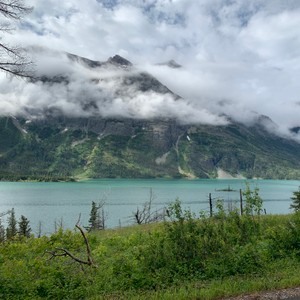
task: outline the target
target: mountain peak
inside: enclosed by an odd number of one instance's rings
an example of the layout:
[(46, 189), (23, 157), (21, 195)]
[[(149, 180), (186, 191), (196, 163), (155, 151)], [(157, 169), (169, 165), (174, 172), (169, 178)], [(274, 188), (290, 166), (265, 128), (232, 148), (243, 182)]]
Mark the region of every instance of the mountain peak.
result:
[(300, 126), (296, 126), (294, 127), (293, 127), (289, 129), (291, 133), (298, 134), (300, 133)]
[(177, 69), (175, 68), (181, 68), (182, 66), (176, 62), (176, 61), (172, 59), (173, 60), (171, 60), (166, 63), (168, 67), (169, 66), (171, 68)]
[(121, 66), (125, 67), (132, 66), (132, 63), (126, 59), (119, 55), (115, 55), (115, 56), (109, 58), (108, 61), (108, 62), (112, 64)]
[(175, 69), (182, 68), (182, 65), (181, 65), (174, 60), (173, 59), (169, 60), (169, 61), (156, 64), (156, 65), (161, 66), (166, 66), (170, 68)]
[(74, 54), (68, 53), (66, 53), (67, 56), (71, 61), (81, 63), (86, 66), (92, 68), (101, 67), (102, 65), (102, 63), (98, 61), (91, 60), (87, 58), (79, 56)]

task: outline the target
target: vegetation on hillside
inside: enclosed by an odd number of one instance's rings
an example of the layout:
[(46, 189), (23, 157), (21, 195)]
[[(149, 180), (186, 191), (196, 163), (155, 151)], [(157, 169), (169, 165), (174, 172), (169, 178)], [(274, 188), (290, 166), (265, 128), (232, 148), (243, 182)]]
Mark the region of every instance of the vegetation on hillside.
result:
[(226, 126), (202, 126), (193, 127), (177, 125), (170, 122), (138, 122), (95, 119), (93, 125), (87, 125), (93, 121), (67, 118), (33, 121), (18, 120), (10, 118), (0, 118), (0, 180), (18, 180), (63, 181), (84, 178), (157, 178), (163, 177), (176, 178), (184, 177), (215, 178), (218, 170), (223, 170), (231, 174), (251, 178), (295, 179), (300, 177), (300, 164), (299, 159), (300, 145), (295, 142), (282, 139), (265, 131), (261, 128), (248, 128), (240, 124), (233, 124)]

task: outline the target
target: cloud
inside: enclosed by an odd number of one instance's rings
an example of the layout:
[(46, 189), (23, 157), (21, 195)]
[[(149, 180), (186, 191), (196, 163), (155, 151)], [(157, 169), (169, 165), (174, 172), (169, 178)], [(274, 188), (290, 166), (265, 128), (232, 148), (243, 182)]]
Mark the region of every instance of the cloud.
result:
[(29, 118), (42, 117), (49, 114), (63, 114), (69, 116), (99, 116), (107, 118), (116, 117), (139, 119), (172, 118), (177, 119), (180, 123), (226, 124), (226, 119), (182, 99), (163, 88), (158, 86), (157, 89), (163, 89), (163, 93), (151, 88), (141, 91), (140, 85), (148, 84), (150, 77), (140, 84), (141, 74), (137, 69), (128, 70), (109, 64), (104, 64), (103, 66), (91, 69), (78, 60), (72, 59), (65, 53), (34, 48), (37, 66), (36, 70), (40, 80), (33, 82), (21, 81), (14, 78), (0, 77), (0, 93), (2, 97), (0, 104), (0, 115), (20, 115)]
[[(14, 34), (6, 37), (11, 42), (28, 46), (36, 45), (73, 53), (92, 59), (103, 61), (115, 54), (120, 54), (154, 75), (172, 90), (184, 98), (187, 112), (189, 107), (209, 117), (225, 113), (235, 120), (249, 122), (258, 114), (268, 115), (278, 124), (280, 132), (287, 133), (289, 127), (299, 125), (299, 106), (300, 54), (298, 50), (300, 45), (300, 4), (298, 0), (274, 1), (256, 0), (245, 1), (241, 0), (205, 0), (201, 1), (185, 0), (151, 0), (147, 1), (133, 0), (90, 0), (88, 3), (76, 0), (63, 1), (53, 0), (46, 1), (28, 0), (28, 4), (35, 7), (33, 12)], [(154, 64), (174, 59), (184, 67), (176, 70)], [(151, 116), (151, 110), (148, 106), (148, 102), (139, 95), (135, 103), (143, 103), (139, 112), (141, 116), (147, 111)], [(117, 108), (128, 102), (125, 98), (114, 98), (110, 103)], [(166, 99), (163, 111), (175, 113), (170, 105), (171, 100)], [(130, 106), (123, 110), (128, 116), (132, 114)], [(27, 100), (22, 96), (23, 101), (30, 105), (32, 100)], [(25, 87), (25, 94), (34, 88)], [(65, 108), (72, 109), (72, 100)], [(79, 92), (74, 84), (72, 93)], [(149, 100), (154, 95), (147, 95)], [(93, 89), (89, 85), (86, 90)], [(43, 93), (41, 86), (39, 93)], [(67, 91), (60, 91), (63, 95)], [(153, 105), (157, 105), (154, 98)]]

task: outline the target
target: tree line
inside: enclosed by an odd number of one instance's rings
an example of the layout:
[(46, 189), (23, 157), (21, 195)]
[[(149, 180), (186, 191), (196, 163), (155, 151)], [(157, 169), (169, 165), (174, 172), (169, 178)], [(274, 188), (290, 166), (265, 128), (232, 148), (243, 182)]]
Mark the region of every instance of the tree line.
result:
[(7, 214), (9, 215), (7, 221), (7, 227), (5, 228), (0, 219), (0, 242), (3, 242), (15, 239), (17, 237), (22, 237), (29, 238), (31, 234), (31, 228), (29, 224), (30, 223), (28, 219), (23, 215), (22, 214), (20, 218), (17, 222), (14, 209), (12, 209), (6, 213), (2, 213), (1, 216), (3, 216)]
[[(6, 212), (0, 213), (0, 244), (6, 241), (10, 241), (15, 239), (24, 237), (28, 238), (32, 235), (32, 230), (30, 226), (30, 221), (23, 214), (18, 221), (13, 207), (12, 209)], [(104, 203), (96, 204), (96, 202), (92, 201), (92, 207), (90, 212), (90, 216), (88, 226), (83, 227), (89, 232), (95, 230), (101, 230), (105, 229), (105, 215), (103, 207)], [(5, 227), (1, 219), (1, 217), (7, 216), (8, 214), (7, 221), (7, 226)], [(40, 237), (41, 233), (41, 228), (39, 228), (39, 232), (38, 236)]]

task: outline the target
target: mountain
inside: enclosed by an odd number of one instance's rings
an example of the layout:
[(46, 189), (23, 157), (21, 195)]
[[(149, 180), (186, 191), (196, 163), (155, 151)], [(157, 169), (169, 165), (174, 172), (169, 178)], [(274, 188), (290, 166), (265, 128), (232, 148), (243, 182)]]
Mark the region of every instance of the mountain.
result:
[[(171, 117), (139, 118), (121, 115), (117, 117), (100, 115), (101, 103), (88, 96), (78, 100), (85, 115), (71, 115), (54, 106), (41, 110), (27, 110), (27, 114), (12, 116), (1, 116), (0, 121), (0, 178), (4, 180), (34, 179), (43, 180), (61, 180), (87, 178), (154, 178), (213, 178), (228, 177), (298, 179), (300, 175), (300, 144), (293, 140), (280, 137), (273, 133), (277, 126), (266, 116), (259, 116), (251, 126), (232, 121), (224, 125), (187, 125)], [(114, 79), (113, 93), (119, 97), (129, 97), (137, 91), (142, 95), (152, 93), (156, 95), (171, 95), (175, 102), (183, 100), (171, 91), (150, 74), (136, 70), (133, 64), (120, 56), (115, 56), (104, 62), (94, 61), (67, 53), (68, 61), (98, 72), (109, 69), (118, 71), (109, 76), (95, 77), (94, 73), (90, 83), (95, 84), (104, 81), (108, 84)], [(35, 80), (39, 85), (52, 86), (56, 84), (68, 85), (71, 79), (69, 74), (60, 73), (53, 76), (44, 75)]]
[(170, 68), (177, 69), (183, 67), (174, 60), (169, 60), (169, 61), (162, 63), (156, 64), (159, 66), (166, 66)]
[(131, 62), (130, 62), (124, 58), (118, 55), (111, 57), (105, 62), (101, 62), (92, 60), (82, 57), (73, 54), (67, 53), (66, 54), (66, 55), (71, 61), (83, 64), (87, 66), (87, 67), (94, 68), (109, 66), (113, 66), (125, 68), (129, 68), (133, 66)]
[(122, 119), (79, 118), (51, 117), (44, 119), (29, 121), (19, 118), (7, 117), (0, 120), (0, 174), (3, 179), (68, 178), (97, 178), (120, 177), (133, 178), (168, 177), (177, 178), (184, 177), (215, 178), (225, 173), (235, 176), (284, 179), (299, 178), (300, 172), (300, 165), (299, 161), (300, 145), (292, 140), (286, 140), (271, 134), (259, 125), (250, 128), (241, 124), (232, 124), (225, 126), (184, 126), (170, 120), (161, 120), (149, 121)]

